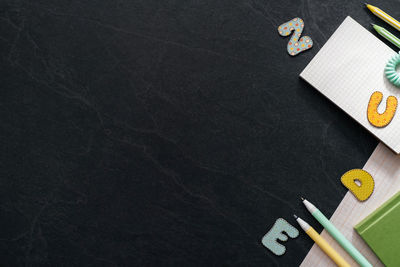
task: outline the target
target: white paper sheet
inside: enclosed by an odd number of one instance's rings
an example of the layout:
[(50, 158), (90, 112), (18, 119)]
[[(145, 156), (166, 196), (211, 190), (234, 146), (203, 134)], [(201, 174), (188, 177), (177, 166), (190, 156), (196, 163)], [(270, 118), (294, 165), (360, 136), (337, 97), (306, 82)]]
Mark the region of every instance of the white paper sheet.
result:
[[(377, 257), (353, 228), (357, 224), (368, 215), (381, 205), (392, 196), (400, 190), (400, 156), (394, 153), (384, 145), (380, 143), (368, 160), (363, 169), (367, 171), (373, 176), (375, 183), (374, 191), (369, 199), (364, 202), (358, 201), (352, 193), (348, 192), (334, 213), (330, 220), (352, 243), (370, 262), (374, 266), (384, 266)], [(314, 244), (301, 265), (302, 267), (319, 266), (337, 266)], [(353, 266), (358, 266), (356, 262), (352, 259), (328, 233), (324, 230), (321, 234), (328, 242), (335, 249)], [(318, 205), (318, 200), (311, 200), (314, 204)], [(340, 182), (340, 176), (337, 181)]]
[(383, 99), (378, 108), (378, 112), (383, 112), (386, 107), (386, 98), (391, 95), (396, 96), (400, 104), (400, 89), (392, 85), (387, 79), (384, 74), (384, 69), (389, 59), (397, 53), (351, 18), (347, 17), (327, 42), (302, 72), (300, 76), (352, 117), (394, 151), (398, 154), (400, 153), (400, 106), (390, 124), (383, 128), (376, 128), (369, 123), (367, 117), (367, 107), (372, 93), (380, 90), (383, 94)]

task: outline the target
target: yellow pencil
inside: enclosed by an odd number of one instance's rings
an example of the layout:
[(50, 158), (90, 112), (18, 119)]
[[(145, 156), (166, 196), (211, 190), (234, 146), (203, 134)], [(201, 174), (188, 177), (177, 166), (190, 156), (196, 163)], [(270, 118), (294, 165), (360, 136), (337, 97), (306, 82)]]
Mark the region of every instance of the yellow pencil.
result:
[(298, 216), (294, 215), (295, 218), (301, 227), (320, 248), (340, 267), (351, 267), (328, 243), (328, 242), (323, 239), (310, 225), (300, 218)]
[(383, 20), (395, 28), (400, 31), (400, 22), (395, 19), (380, 9), (376, 7), (369, 4), (365, 3), (367, 8), (375, 15)]

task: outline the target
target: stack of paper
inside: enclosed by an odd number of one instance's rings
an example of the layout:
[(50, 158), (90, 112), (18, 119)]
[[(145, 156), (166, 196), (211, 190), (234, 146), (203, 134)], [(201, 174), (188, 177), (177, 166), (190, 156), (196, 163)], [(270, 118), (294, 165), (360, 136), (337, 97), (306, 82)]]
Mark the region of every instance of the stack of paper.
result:
[(386, 107), (386, 100), (388, 96), (393, 95), (400, 101), (400, 89), (391, 84), (384, 75), (384, 68), (391, 57), (397, 53), (351, 18), (347, 17), (323, 47), (303, 71), (300, 76), (347, 113), (398, 154), (400, 153), (400, 107), (389, 125), (383, 128), (377, 128), (371, 125), (367, 118), (367, 108), (372, 92), (379, 91), (383, 93), (383, 100), (378, 109), (379, 112), (383, 112)]

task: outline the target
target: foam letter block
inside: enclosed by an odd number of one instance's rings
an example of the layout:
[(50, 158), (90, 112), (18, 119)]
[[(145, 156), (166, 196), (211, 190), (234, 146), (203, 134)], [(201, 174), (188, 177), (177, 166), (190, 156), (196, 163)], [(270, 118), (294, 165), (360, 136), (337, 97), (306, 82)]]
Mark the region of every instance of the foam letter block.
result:
[[(360, 201), (364, 201), (368, 199), (371, 195), (373, 193), (374, 187), (374, 180), (372, 176), (367, 172), (365, 170), (359, 169), (354, 169), (347, 172), (341, 177), (341, 181), (343, 185), (351, 191), (356, 198)], [(356, 182), (357, 180), (360, 184), (359, 186)]]
[(379, 128), (387, 126), (391, 121), (395, 115), (398, 103), (397, 98), (394, 96), (390, 96), (387, 98), (385, 111), (383, 113), (379, 113), (377, 110), (379, 105), (381, 102), (383, 98), (383, 96), (382, 92), (376, 91), (371, 95), (367, 110), (367, 117), (369, 122), (374, 126)]
[[(273, 253), (278, 256), (282, 255), (286, 252), (286, 247), (283, 245), (277, 242), (277, 240), (283, 241), (287, 241), (288, 240), (288, 236), (292, 238), (296, 238), (299, 234), (299, 231), (285, 220), (281, 218), (278, 218), (273, 226), (269, 231), (262, 239), (262, 244), (267, 248)], [(286, 234), (282, 233), (285, 232)]]
[(300, 18), (297, 17), (283, 24), (278, 27), (278, 31), (281, 36), (288, 36), (293, 32), (292, 36), (287, 46), (287, 50), (290, 56), (294, 56), (300, 53), (309, 49), (313, 46), (313, 41), (309, 36), (305, 36), (301, 37), (302, 32), (304, 28), (304, 21)]

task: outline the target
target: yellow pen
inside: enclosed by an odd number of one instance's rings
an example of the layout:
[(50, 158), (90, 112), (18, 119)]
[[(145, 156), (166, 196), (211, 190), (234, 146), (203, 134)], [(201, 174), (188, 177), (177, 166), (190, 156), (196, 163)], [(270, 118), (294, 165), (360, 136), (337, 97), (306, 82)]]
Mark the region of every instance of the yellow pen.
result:
[(376, 7), (369, 4), (365, 3), (367, 8), (375, 15), (383, 20), (395, 28), (400, 31), (400, 22), (395, 19), (380, 9)]
[(294, 216), (296, 220), (299, 224), (300, 226), (306, 233), (327, 255), (328, 256), (340, 267), (351, 267), (328, 243), (328, 242), (323, 239), (310, 225), (300, 218), (298, 216), (294, 215)]

